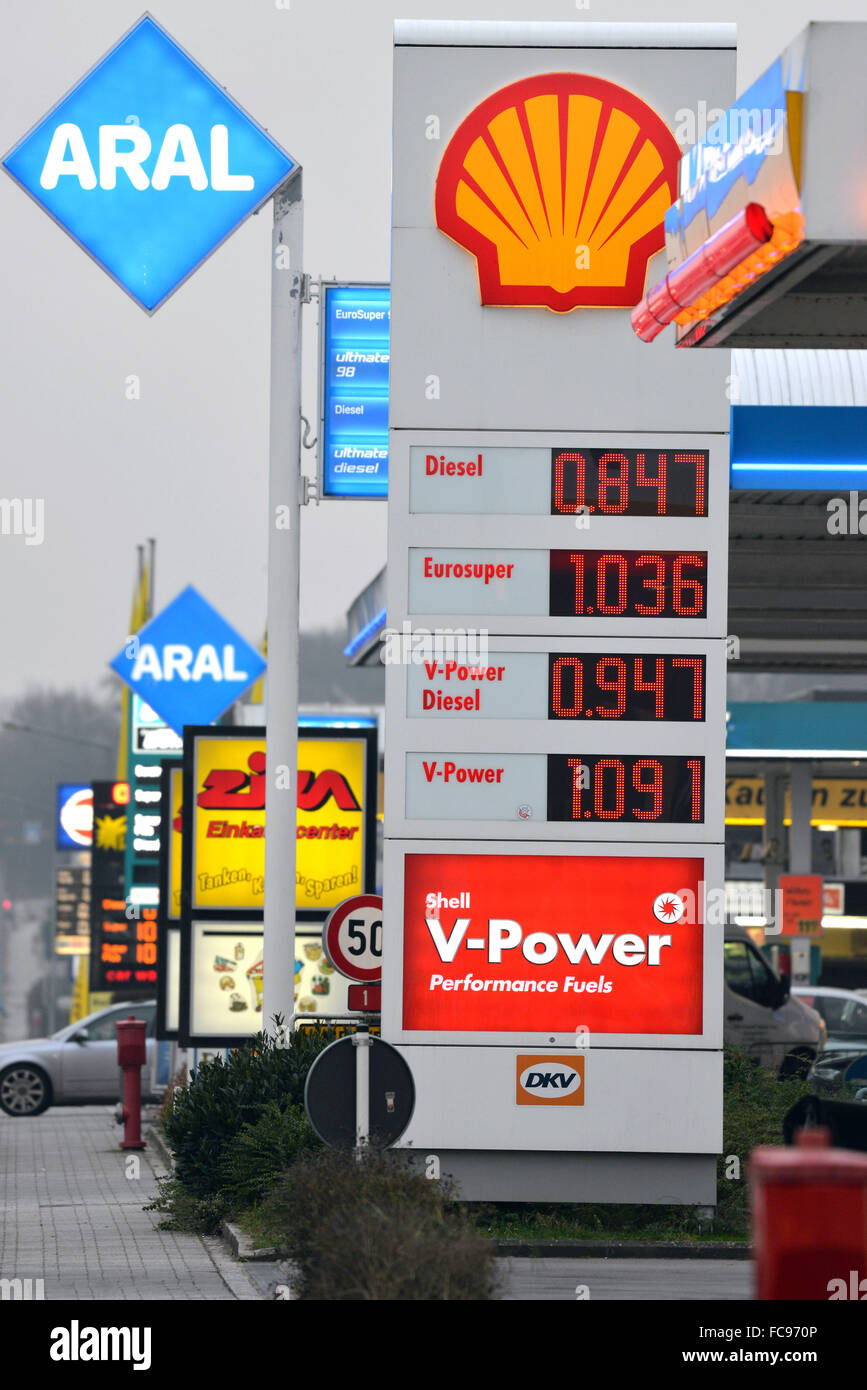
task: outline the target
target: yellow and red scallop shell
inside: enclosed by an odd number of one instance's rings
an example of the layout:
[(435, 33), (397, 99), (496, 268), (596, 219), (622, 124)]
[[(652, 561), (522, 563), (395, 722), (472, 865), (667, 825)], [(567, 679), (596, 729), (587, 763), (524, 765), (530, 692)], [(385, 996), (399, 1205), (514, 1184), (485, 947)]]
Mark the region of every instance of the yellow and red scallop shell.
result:
[(489, 305), (543, 305), (563, 313), (581, 305), (634, 306), (644, 293), (648, 260), (664, 245), (663, 216), (677, 196), (679, 147), (664, 121), (640, 98), (608, 80), (580, 74), (556, 73), (522, 79), (495, 92), (472, 111), (459, 126), (445, 150), (437, 176), (435, 205), (437, 226), (477, 258), (482, 303)]

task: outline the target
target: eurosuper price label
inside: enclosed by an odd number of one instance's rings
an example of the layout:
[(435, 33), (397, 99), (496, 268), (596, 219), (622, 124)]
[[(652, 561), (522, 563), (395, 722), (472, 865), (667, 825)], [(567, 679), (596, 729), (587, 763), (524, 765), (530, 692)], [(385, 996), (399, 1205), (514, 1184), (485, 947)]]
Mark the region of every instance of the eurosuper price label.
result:
[(406, 1033), (574, 1034), (582, 1024), (593, 1035), (701, 1035), (703, 1025), (703, 927), (701, 917), (703, 862), (702, 857), (615, 855), (574, 857), (546, 855), (408, 853), (405, 859), (402, 1026)]

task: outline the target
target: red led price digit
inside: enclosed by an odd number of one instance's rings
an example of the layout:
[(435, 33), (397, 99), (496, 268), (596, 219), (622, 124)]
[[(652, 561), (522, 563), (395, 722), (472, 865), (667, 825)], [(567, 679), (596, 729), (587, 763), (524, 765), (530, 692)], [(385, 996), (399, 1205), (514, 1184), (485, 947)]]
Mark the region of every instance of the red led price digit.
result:
[[(555, 659), (552, 674), (552, 705), (554, 714), (558, 717), (575, 717), (580, 714), (583, 703), (583, 669), (581, 659), (574, 656), (565, 656)], [(573, 691), (571, 706), (566, 706), (563, 701), (562, 685), (564, 669), (572, 671)]]
[(700, 721), (703, 717), (704, 702), (703, 681), (703, 662), (701, 657), (674, 657), (672, 661), (672, 667), (692, 669), (693, 675), (693, 718)]
[[(625, 611), (627, 599), (627, 563), (624, 555), (605, 552), (600, 558), (597, 564), (597, 610), (600, 614), (618, 616)], [(617, 600), (613, 603), (607, 603), (607, 589), (608, 571), (611, 566), (615, 567), (617, 586)]]
[[(625, 774), (622, 760), (614, 758), (600, 758), (596, 763), (594, 773), (594, 811), (597, 819), (610, 820), (620, 819), (623, 815), (625, 802)], [(615, 773), (615, 809), (607, 809), (604, 804), (605, 795), (604, 774), (609, 770)]]
[(656, 554), (640, 554), (637, 558), (635, 563), (636, 567), (652, 565), (655, 569), (655, 578), (645, 577), (643, 583), (645, 590), (652, 588), (656, 593), (656, 598), (654, 604), (647, 604), (636, 602), (635, 607), (637, 613), (643, 616), (655, 616), (660, 614), (663, 610), (665, 602), (665, 562), (663, 556)]
[(660, 450), (657, 455), (657, 477), (648, 476), (645, 467), (645, 456), (643, 452), (638, 452), (636, 460), (636, 485), (640, 487), (655, 487), (657, 492), (657, 515), (664, 515), (667, 511), (667, 454)]
[[(653, 798), (653, 807), (650, 811), (636, 808), (634, 814), (636, 819), (648, 821), (658, 819), (662, 813), (663, 803), (663, 765), (655, 758), (639, 758), (634, 763), (632, 773), (633, 787), (639, 794), (651, 794)], [(643, 775), (650, 772), (649, 780)]]
[(675, 452), (674, 457), (674, 464), (683, 463), (695, 465), (695, 516), (702, 516), (706, 514), (705, 490), (706, 462), (704, 453)]
[(653, 680), (645, 680), (643, 674), (643, 657), (635, 657), (634, 662), (633, 683), (636, 692), (653, 692), (655, 699), (655, 719), (664, 719), (664, 658), (656, 658), (655, 663), (655, 674)]
[(582, 787), (583, 764), (582, 759), (571, 757), (567, 759), (567, 764), (573, 773), (572, 800), (572, 819), (577, 820), (582, 819), (581, 793)]
[[(673, 566), (673, 607), (679, 616), (699, 616), (704, 606), (704, 587), (699, 579), (683, 578), (683, 566), (694, 565), (704, 569), (704, 561), (699, 554), (684, 554), (676, 557)], [(684, 601), (684, 594), (692, 595), (692, 602), (688, 606)]]
[(702, 760), (696, 759), (687, 759), (687, 765), (691, 774), (691, 820), (696, 821), (702, 821)]
[[(596, 713), (602, 717), (618, 718), (622, 716), (626, 707), (626, 691), (627, 681), (625, 660), (615, 657), (601, 659), (597, 662), (595, 677), (597, 687), (601, 690), (616, 692), (617, 696), (617, 702), (614, 708), (596, 704)], [(613, 680), (605, 677), (606, 668), (614, 668), (616, 673)]]
[[(573, 513), (584, 506), (586, 469), (586, 462), (583, 455), (576, 451), (563, 451), (556, 457), (554, 480), (554, 504), (557, 511), (562, 514)], [(574, 464), (575, 474), (575, 503), (565, 500), (566, 467), (566, 462)]]
[(570, 553), (569, 559), (575, 565), (575, 587), (574, 610), (576, 615), (583, 615), (584, 603), (584, 555), (582, 551), (575, 553)]
[[(620, 514), (627, 510), (628, 502), (628, 458), (624, 453), (613, 451), (604, 453), (599, 457), (598, 470), (598, 503), (600, 511), (606, 514)], [(619, 463), (619, 473), (615, 476), (609, 476), (609, 463)], [(616, 500), (610, 501), (607, 494), (612, 487), (617, 490)]]

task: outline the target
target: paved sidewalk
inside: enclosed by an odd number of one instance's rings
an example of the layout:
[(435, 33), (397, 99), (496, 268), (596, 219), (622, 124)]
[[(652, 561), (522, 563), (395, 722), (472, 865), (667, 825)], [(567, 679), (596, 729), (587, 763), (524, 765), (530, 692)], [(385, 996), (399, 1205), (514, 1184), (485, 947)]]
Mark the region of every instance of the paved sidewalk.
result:
[(219, 1241), (157, 1229), (158, 1214), (142, 1210), (157, 1195), (156, 1176), (166, 1170), (151, 1147), (133, 1155), (117, 1148), (122, 1132), (108, 1106), (54, 1107), (36, 1118), (0, 1118), (0, 1278), (43, 1279), (45, 1300), (255, 1300), (263, 1297), (242, 1266), (229, 1258)]

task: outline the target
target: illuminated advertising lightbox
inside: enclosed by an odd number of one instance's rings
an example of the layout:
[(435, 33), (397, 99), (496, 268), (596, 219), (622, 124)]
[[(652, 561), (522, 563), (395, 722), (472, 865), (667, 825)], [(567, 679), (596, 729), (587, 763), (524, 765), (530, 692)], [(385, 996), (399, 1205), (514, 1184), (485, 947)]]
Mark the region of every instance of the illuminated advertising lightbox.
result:
[(258, 209), (297, 166), (290, 156), (195, 62), (150, 15), (144, 15), (14, 148), (2, 162), (8, 173), (144, 310), (151, 314), (241, 222)]
[(57, 784), (56, 846), (58, 850), (71, 850), (90, 849), (93, 842), (93, 798), (91, 784)]
[(160, 773), (160, 841), (161, 845), (157, 947), (158, 963), (157, 1010), (157, 1036), (161, 1039), (176, 1039), (179, 1021), (182, 859), (182, 804), (183, 770), (179, 762), (167, 759), (162, 762)]
[(582, 1025), (592, 1035), (699, 1035), (702, 1031), (703, 979), (703, 926), (700, 920), (702, 859), (694, 857), (507, 855), (408, 853), (405, 862), (403, 967), (403, 1029), (428, 1033), (517, 1034), (574, 1034)]
[[(180, 1012), (190, 1020), (179, 1027), (182, 1042), (224, 1046), (255, 1033), (262, 1027), (263, 987), (263, 928), (259, 923), (247, 921), (193, 921), (191, 925), (190, 956), (187, 1009)], [(320, 934), (297, 934), (294, 965), (294, 998), (296, 1011), (314, 1018), (318, 1014), (346, 1014), (348, 983), (335, 970), (324, 954)]]
[(390, 288), (386, 285), (323, 285), (320, 375), (322, 497), (385, 499), (388, 487), (388, 405), (390, 333)]
[(126, 897), (124, 877), (125, 842), (127, 835), (127, 810), (130, 788), (126, 782), (94, 782), (93, 787), (94, 837), (92, 863), (90, 990), (94, 992), (112, 991), (126, 994), (153, 994), (157, 983), (157, 910), (155, 906), (129, 902)]
[[(264, 902), (265, 852), (265, 737), (260, 730), (220, 733), (209, 728), (186, 731), (185, 762), (190, 780), (184, 792), (184, 840), (187, 825), (191, 825), (189, 893), (191, 911), (262, 911)], [(348, 896), (374, 888), (375, 884), (376, 730), (309, 730), (299, 740), (296, 903), (300, 920), (319, 920)]]

